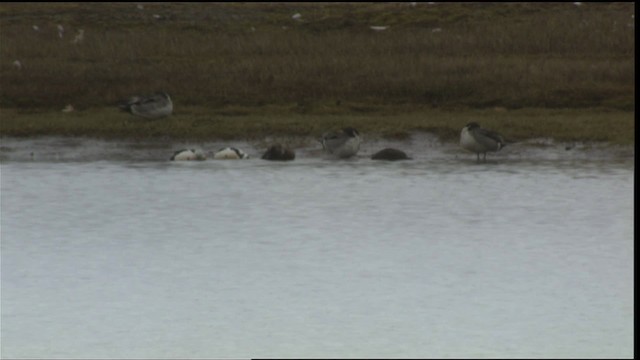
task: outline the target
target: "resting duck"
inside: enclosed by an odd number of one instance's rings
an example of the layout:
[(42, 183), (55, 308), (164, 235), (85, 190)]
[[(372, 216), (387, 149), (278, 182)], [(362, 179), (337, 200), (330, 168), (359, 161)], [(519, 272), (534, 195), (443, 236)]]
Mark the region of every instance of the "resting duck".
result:
[(213, 158), (218, 160), (233, 159), (248, 159), (249, 157), (250, 156), (241, 150), (233, 147), (226, 147), (221, 149), (220, 149), (214, 153)]
[(261, 158), (265, 160), (286, 161), (295, 159), (295, 155), (294, 151), (290, 149), (279, 144), (274, 144), (269, 147), (267, 151), (263, 154)]
[(172, 114), (173, 108), (173, 104), (169, 95), (164, 92), (159, 92), (149, 96), (134, 96), (119, 106), (122, 110), (127, 111), (134, 115), (140, 116), (145, 118), (154, 119), (168, 116)]
[(376, 160), (385, 160), (389, 161), (406, 160), (410, 160), (406, 153), (400, 150), (392, 148), (386, 148), (379, 151), (373, 155), (372, 155), (371, 159)]
[(201, 160), (205, 160), (206, 158), (205, 154), (199, 151), (192, 149), (184, 149), (176, 151), (170, 159), (172, 161), (182, 161)]
[(355, 128), (347, 127), (339, 131), (335, 132), (328, 132), (323, 135), (321, 141), (324, 150), (329, 154), (339, 158), (348, 158), (354, 156), (359, 150), (360, 145), (362, 141), (359, 133)]

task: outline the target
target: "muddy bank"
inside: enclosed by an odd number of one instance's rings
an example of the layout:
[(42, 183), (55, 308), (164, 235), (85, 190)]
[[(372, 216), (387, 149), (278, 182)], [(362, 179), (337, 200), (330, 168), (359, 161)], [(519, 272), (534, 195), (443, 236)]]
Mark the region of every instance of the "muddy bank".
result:
[[(277, 142), (289, 145), (296, 153), (296, 159), (309, 158), (323, 158), (324, 155), (320, 144), (315, 138), (309, 137), (283, 138), (268, 138), (258, 141), (235, 140), (229, 141), (175, 141), (163, 139), (131, 140), (106, 140), (78, 137), (45, 137), (27, 138), (1, 137), (0, 142), (0, 161), (7, 161), (144, 161), (167, 161), (176, 150), (187, 148), (199, 149), (208, 154), (225, 146), (234, 146), (248, 153), (252, 159), (259, 159), (270, 144)], [(635, 150), (633, 146), (612, 145), (604, 143), (562, 142), (540, 138), (520, 142), (508, 145), (498, 153), (489, 153), (488, 160), (621, 160), (634, 158)], [(367, 159), (377, 151), (389, 147), (402, 150), (415, 160), (440, 160), (473, 159), (475, 155), (460, 148), (457, 142), (442, 142), (434, 135), (427, 133), (415, 133), (404, 140), (365, 137), (357, 157)]]

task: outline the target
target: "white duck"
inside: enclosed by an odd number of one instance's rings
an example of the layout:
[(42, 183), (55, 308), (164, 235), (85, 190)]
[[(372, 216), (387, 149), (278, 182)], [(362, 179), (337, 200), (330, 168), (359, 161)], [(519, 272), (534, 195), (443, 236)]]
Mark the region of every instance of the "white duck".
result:
[(355, 128), (347, 127), (339, 131), (335, 132), (329, 132), (325, 133), (320, 141), (321, 141), (323, 148), (327, 153), (338, 158), (348, 158), (354, 156), (359, 150), (360, 145), (362, 141), (359, 133)]
[(198, 151), (194, 149), (184, 149), (176, 151), (170, 159), (172, 161), (186, 161), (201, 160), (205, 160), (206, 158), (205, 154), (204, 154), (200, 151)]
[(220, 149), (214, 153), (213, 158), (218, 160), (239, 159), (248, 159), (249, 155), (239, 149), (232, 147), (227, 147)]

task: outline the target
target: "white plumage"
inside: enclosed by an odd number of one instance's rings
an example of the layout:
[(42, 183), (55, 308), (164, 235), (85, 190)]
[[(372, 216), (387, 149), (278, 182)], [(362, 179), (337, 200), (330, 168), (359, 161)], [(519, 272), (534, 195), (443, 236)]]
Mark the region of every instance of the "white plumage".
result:
[(323, 135), (321, 142), (324, 150), (329, 154), (338, 158), (348, 158), (357, 154), (362, 140), (361, 140), (359, 132), (355, 129), (351, 127), (346, 127), (339, 131), (335, 132), (328, 132)]
[(225, 147), (215, 152), (213, 158), (219, 160), (223, 160), (244, 159), (248, 159), (249, 155), (239, 149), (232, 147)]
[(200, 151), (193, 149), (184, 149), (176, 151), (170, 159), (172, 161), (186, 161), (201, 160), (205, 160), (206, 156)]
[(506, 143), (504, 137), (498, 133), (494, 131), (486, 129), (480, 127), (478, 123), (470, 122), (462, 129), (460, 137), (460, 146), (467, 150), (477, 154), (477, 161), (480, 162), (480, 153), (484, 154), (483, 158), (486, 162), (486, 153), (490, 151), (495, 152), (504, 147)]

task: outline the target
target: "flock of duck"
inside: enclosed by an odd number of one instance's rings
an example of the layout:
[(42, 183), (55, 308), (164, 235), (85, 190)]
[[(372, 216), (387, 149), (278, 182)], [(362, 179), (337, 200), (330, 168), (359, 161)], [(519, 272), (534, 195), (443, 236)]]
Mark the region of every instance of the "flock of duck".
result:
[[(500, 151), (507, 143), (502, 135), (494, 131), (480, 127), (477, 122), (470, 122), (462, 130), (460, 136), (460, 146), (465, 149), (477, 155), (477, 162), (480, 162), (480, 154), (483, 154), (483, 161), (486, 161), (486, 153)], [(147, 96), (134, 96), (119, 105), (121, 109), (135, 115), (151, 119), (161, 118), (171, 115), (173, 111), (173, 104), (169, 95), (163, 91)], [(352, 127), (346, 127), (340, 130), (325, 133), (320, 140), (325, 153), (334, 158), (343, 159), (352, 157), (358, 153), (362, 140), (358, 131)], [(263, 154), (261, 158), (266, 160), (287, 161), (295, 159), (294, 150), (277, 143), (270, 146)], [(238, 148), (232, 147), (225, 147), (213, 152), (213, 159), (219, 160), (226, 159), (248, 159), (249, 155)], [(193, 149), (182, 149), (175, 152), (169, 160), (180, 161), (207, 160), (205, 152)], [(393, 161), (411, 159), (403, 151), (392, 148), (386, 148), (374, 154), (371, 158), (375, 160), (384, 160)]]

